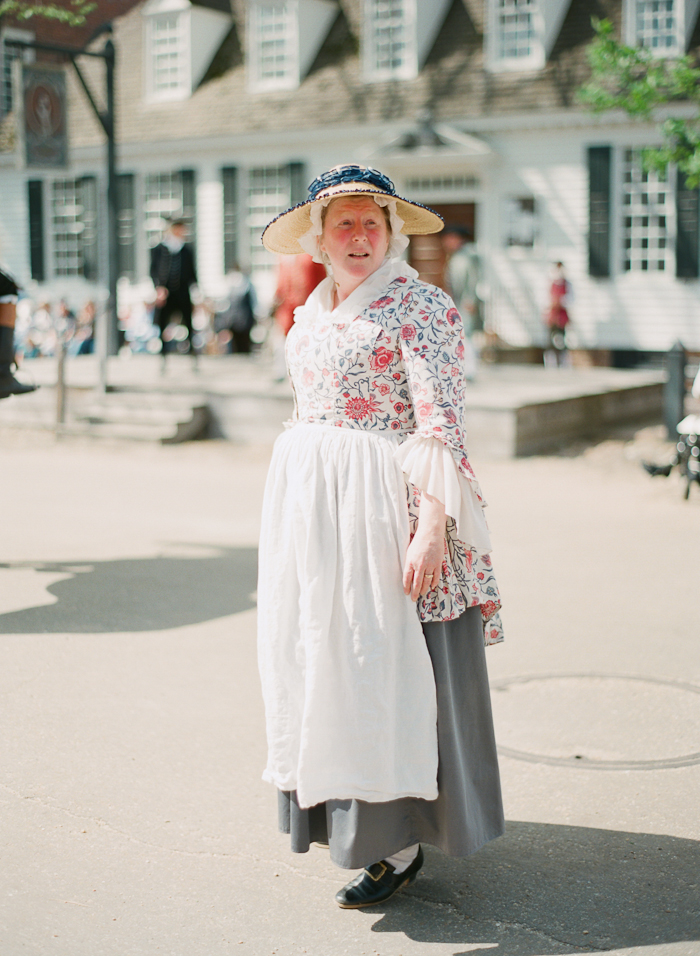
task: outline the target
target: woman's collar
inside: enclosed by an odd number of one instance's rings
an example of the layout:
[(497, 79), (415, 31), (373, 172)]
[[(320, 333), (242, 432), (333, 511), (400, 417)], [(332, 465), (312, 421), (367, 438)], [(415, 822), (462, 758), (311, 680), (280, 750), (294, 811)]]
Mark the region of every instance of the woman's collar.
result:
[(331, 275), (322, 281), (310, 296), (305, 305), (295, 309), (295, 321), (316, 321), (322, 317), (326, 321), (337, 323), (354, 319), (362, 312), (398, 277), (415, 278), (419, 275), (406, 261), (395, 258), (388, 258), (345, 299), (337, 307), (333, 308), (334, 281)]

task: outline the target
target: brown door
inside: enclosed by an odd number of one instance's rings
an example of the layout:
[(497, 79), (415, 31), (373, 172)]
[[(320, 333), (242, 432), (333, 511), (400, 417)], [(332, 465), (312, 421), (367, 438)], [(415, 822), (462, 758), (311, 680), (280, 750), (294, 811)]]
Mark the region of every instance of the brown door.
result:
[[(445, 279), (446, 258), (440, 233), (432, 235), (411, 237), (409, 248), (409, 262), (419, 273), (420, 278), (448, 291)], [(445, 227), (459, 226), (468, 230), (475, 240), (475, 203), (462, 203), (460, 204), (448, 204), (432, 205), (430, 206), (444, 218)]]

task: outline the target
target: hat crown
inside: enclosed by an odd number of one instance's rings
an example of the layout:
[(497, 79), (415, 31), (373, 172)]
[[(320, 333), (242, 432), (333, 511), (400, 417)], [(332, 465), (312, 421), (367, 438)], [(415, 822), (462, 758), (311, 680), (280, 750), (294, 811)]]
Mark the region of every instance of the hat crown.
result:
[(374, 168), (355, 165), (340, 165), (331, 169), (317, 177), (309, 186), (309, 200), (313, 201), (322, 192), (336, 186), (346, 184), (366, 184), (387, 195), (392, 196), (396, 195), (395, 187), (392, 181), (385, 175)]

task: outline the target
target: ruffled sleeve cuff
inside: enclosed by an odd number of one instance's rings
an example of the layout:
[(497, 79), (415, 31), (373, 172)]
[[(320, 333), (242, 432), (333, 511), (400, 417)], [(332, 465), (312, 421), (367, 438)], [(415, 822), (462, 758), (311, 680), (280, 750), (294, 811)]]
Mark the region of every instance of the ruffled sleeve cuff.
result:
[(458, 538), (468, 548), (473, 548), (480, 554), (487, 554), (492, 550), (490, 538), (483, 511), (483, 504), (474, 481), (461, 473), (451, 451), (438, 438), (413, 435), (400, 445), (394, 453), (408, 481), (416, 488), (432, 496), (444, 504), (447, 515), (453, 518), (456, 524)]

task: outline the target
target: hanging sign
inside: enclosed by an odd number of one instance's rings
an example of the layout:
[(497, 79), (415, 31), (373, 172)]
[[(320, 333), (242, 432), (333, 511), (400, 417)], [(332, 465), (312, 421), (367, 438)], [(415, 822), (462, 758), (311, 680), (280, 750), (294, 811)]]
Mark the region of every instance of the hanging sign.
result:
[(29, 167), (65, 168), (68, 164), (66, 80), (63, 70), (42, 66), (23, 64), (22, 69), (22, 107), (21, 130), (24, 143), (24, 164)]

